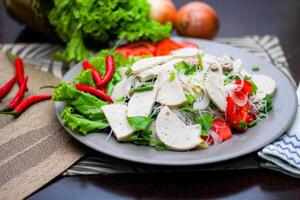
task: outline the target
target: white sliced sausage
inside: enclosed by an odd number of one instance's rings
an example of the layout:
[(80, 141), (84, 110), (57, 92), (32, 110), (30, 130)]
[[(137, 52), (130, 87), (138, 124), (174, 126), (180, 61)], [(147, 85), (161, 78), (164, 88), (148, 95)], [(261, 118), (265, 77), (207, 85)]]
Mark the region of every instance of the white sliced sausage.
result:
[(255, 95), (255, 101), (259, 101), (263, 100), (266, 96), (267, 94), (272, 95), (274, 94), (276, 88), (276, 84), (274, 80), (271, 78), (267, 76), (263, 75), (253, 75), (251, 78), (253, 82), (254, 82), (258, 89)]
[(201, 129), (200, 125), (187, 126), (165, 105), (157, 117), (155, 126), (156, 130), (157, 137), (166, 145), (168, 149), (172, 150), (183, 151), (192, 149), (200, 145), (202, 141), (200, 137)]
[(129, 94), (134, 77), (130, 77), (128, 78), (124, 78), (123, 80), (116, 84), (111, 95), (111, 98), (115, 101), (121, 98), (125, 97)]
[(173, 106), (181, 105), (187, 101), (185, 97), (183, 88), (181, 83), (176, 76), (175, 76), (174, 80), (170, 81), (169, 79), (170, 77), (170, 73), (168, 72), (164, 72), (159, 75), (159, 76), (156, 82), (158, 86), (158, 92), (157, 96), (156, 101), (162, 104), (162, 105)]
[(184, 59), (173, 59), (161, 65), (154, 66), (154, 67), (147, 70), (140, 72), (142, 73), (137, 74), (137, 76), (140, 80), (145, 81), (152, 79), (158, 76), (161, 72), (166, 71), (173, 71), (175, 69), (174, 65), (182, 61)]
[(157, 93), (157, 89), (155, 86), (154, 89), (150, 91), (141, 92), (137, 92), (133, 94), (133, 95), (128, 103), (128, 111), (127, 115), (128, 117), (139, 116), (144, 116), (146, 117), (150, 115), (152, 109), (155, 102), (156, 97)]
[(114, 134), (118, 141), (126, 141), (133, 133), (134, 132), (131, 127), (127, 120), (127, 106), (122, 104), (112, 104), (104, 106), (103, 105), (102, 109), (106, 118), (107, 119), (109, 124), (112, 129)]
[(153, 57), (142, 59), (133, 64), (131, 68), (132, 72), (135, 74), (139, 73), (152, 67), (166, 62), (172, 58), (171, 56), (160, 56), (156, 57)]
[(209, 73), (205, 82), (205, 87), (210, 98), (221, 111), (225, 112), (226, 110), (227, 103), (226, 99), (225, 92), (223, 77), (220, 75), (216, 73)]

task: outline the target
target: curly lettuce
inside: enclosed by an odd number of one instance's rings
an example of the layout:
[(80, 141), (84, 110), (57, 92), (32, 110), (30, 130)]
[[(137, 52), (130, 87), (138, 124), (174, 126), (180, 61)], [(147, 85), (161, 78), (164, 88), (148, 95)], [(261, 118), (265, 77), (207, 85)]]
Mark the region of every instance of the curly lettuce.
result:
[(146, 39), (155, 42), (165, 38), (169, 37), (172, 30), (172, 24), (168, 23), (164, 25), (150, 19), (149, 15), (150, 11), (150, 6), (146, 0), (53, 0), (53, 6), (48, 15), (48, 19), (50, 23), (54, 28), (61, 40), (67, 43), (67, 47), (64, 51), (56, 53), (54, 58), (69, 62), (75, 60), (79, 61), (90, 55), (91, 53), (86, 47), (84, 43), (85, 39), (91, 38), (102, 43), (118, 39), (130, 41), (135, 41), (141, 39)]
[(106, 102), (101, 100), (94, 96), (84, 92), (76, 90), (75, 86), (73, 84), (69, 84), (65, 82), (61, 82), (56, 89), (54, 89), (52, 101), (59, 101), (63, 102), (68, 106), (69, 106), (73, 107), (76, 111), (76, 112), (90, 120), (101, 120), (105, 118), (105, 117), (101, 108), (103, 106), (109, 104)]
[(88, 133), (100, 130), (105, 128), (109, 126), (108, 122), (104, 119), (106, 118), (94, 120), (90, 120), (81, 115), (74, 113), (75, 111), (75, 109), (69, 106), (67, 106), (62, 113), (61, 116), (64, 124), (70, 128), (72, 130), (80, 133), (84, 135), (88, 134)]

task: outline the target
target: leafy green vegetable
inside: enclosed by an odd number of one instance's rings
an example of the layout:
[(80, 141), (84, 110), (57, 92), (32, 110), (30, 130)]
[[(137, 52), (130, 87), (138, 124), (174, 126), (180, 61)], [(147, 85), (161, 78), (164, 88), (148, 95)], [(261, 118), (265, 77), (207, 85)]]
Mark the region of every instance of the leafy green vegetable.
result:
[(202, 70), (203, 70), (203, 63), (202, 58), (200, 54), (197, 54), (198, 61), (199, 69)]
[(108, 84), (106, 86), (106, 93), (110, 96), (112, 92), (115, 85), (122, 80), (122, 76), (120, 70), (121, 67), (127, 67), (131, 65), (132, 63), (132, 59), (126, 59), (122, 54), (113, 52), (110, 50), (101, 50), (97, 56), (92, 58), (91, 59), (90, 61), (93, 67), (94, 66), (100, 73), (100, 74), (104, 75), (106, 70), (106, 56), (108, 55), (112, 55), (114, 59), (115, 67), (115, 71), (112, 78)]
[(247, 123), (243, 122), (239, 122), (238, 124), (238, 128), (243, 129), (247, 128)]
[(151, 124), (152, 120), (150, 117), (137, 116), (135, 117), (129, 117), (127, 118), (128, 122), (134, 131), (147, 131), (149, 128)]
[(213, 116), (206, 114), (200, 116), (195, 119), (195, 123), (200, 124), (202, 128), (202, 132), (201, 135), (206, 136), (208, 136), (209, 130), (211, 129), (213, 120)]
[(94, 121), (92, 120), (90, 120), (81, 115), (77, 114), (74, 113), (74, 108), (67, 106), (64, 110), (61, 115), (62, 117), (63, 123), (71, 129), (71, 130), (76, 131), (84, 135), (88, 134), (87, 133), (95, 131), (100, 130), (109, 126), (109, 125), (105, 118), (101, 119), (98, 119)]
[(116, 100), (117, 103), (121, 103), (125, 102), (126, 98), (124, 97), (122, 97)]
[(150, 91), (154, 89), (154, 86), (152, 85), (148, 85), (150, 86), (145, 86), (133, 88), (130, 90), (133, 92), (141, 92)]
[(136, 132), (131, 138), (129, 138), (128, 142), (135, 143), (133, 144), (147, 146), (151, 146), (155, 147), (158, 151), (162, 151), (166, 150), (166, 145), (161, 141), (159, 141), (150, 136), (152, 136), (152, 131), (138, 131), (140, 132)]
[(170, 82), (174, 80), (176, 75), (176, 74), (173, 70), (170, 74), (169, 80)]
[(256, 66), (253, 66), (252, 69), (253, 73), (254, 72), (260, 71), (260, 67)]
[(196, 97), (190, 93), (186, 92), (188, 93), (185, 93), (185, 98), (186, 96), (187, 101), (189, 104), (193, 104), (196, 99)]
[(101, 109), (102, 106), (107, 105), (107, 103), (90, 94), (76, 90), (75, 86), (73, 84), (69, 84), (65, 82), (61, 82), (58, 86), (53, 92), (53, 96), (52, 100), (55, 101), (61, 101), (65, 103), (69, 106), (70, 106), (74, 107), (77, 112), (87, 118), (93, 120), (103, 119), (104, 115)]
[(94, 88), (95, 85), (92, 74), (92, 71), (90, 70), (83, 70), (75, 77), (74, 81), (79, 84), (85, 84), (91, 86), (93, 86)]
[(184, 73), (186, 75), (191, 75), (196, 72), (197, 67), (198, 66), (194, 64), (190, 64), (184, 61), (182, 61), (178, 63), (175, 66), (175, 67), (177, 70), (178, 71)]
[(265, 98), (264, 97), (264, 102), (265, 102), (263, 106), (260, 108), (259, 112), (262, 113), (266, 114), (266, 113), (272, 109), (272, 99), (271, 95), (267, 94)]
[(256, 124), (257, 126), (257, 120), (254, 120), (248, 124), (248, 128), (251, 128), (255, 126)]
[(63, 41), (67, 43), (67, 47), (64, 51), (55, 54), (56, 59), (65, 60), (63, 61), (82, 60), (92, 53), (86, 49), (84, 41), (87, 37), (103, 43), (112, 40), (120, 39), (129, 41), (133, 41), (141, 39), (147, 39), (156, 42), (162, 39), (169, 37), (172, 30), (171, 22), (164, 25), (150, 19), (150, 6), (146, 0), (79, 0), (53, 0), (53, 7), (48, 11), (48, 19), (58, 35)]

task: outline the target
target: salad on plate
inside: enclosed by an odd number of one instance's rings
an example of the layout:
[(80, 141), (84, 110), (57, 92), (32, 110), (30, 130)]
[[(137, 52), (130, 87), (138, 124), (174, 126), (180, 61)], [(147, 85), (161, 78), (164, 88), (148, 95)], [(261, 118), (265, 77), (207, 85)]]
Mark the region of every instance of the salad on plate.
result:
[(61, 82), (54, 90), (53, 100), (65, 102), (65, 106), (61, 116), (63, 121), (71, 130), (83, 135), (90, 133), (107, 132), (109, 140), (113, 135), (119, 142), (127, 142), (139, 145), (151, 146), (159, 150), (166, 150), (185, 151), (217, 145), (232, 138), (233, 134), (246, 134), (248, 128), (253, 127), (259, 122), (268, 118), (268, 113), (272, 108), (272, 98), (276, 89), (276, 82), (268, 76), (259, 74), (259, 67), (254, 66), (251, 72), (244, 69), (242, 60), (225, 55), (220, 56), (212, 55), (190, 42), (176, 42), (167, 38), (156, 45), (146, 41), (137, 42), (121, 46), (113, 50), (102, 50), (99, 55), (87, 61), (82, 62), (82, 71), (77, 75), (72, 83)]

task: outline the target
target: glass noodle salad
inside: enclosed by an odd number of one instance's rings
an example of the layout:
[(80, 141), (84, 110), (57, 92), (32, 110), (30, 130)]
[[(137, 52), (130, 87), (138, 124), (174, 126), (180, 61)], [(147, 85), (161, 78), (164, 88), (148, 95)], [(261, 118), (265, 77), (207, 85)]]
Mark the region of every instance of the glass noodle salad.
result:
[[(268, 113), (272, 108), (272, 97), (275, 91), (276, 85), (275, 81), (267, 76), (258, 74), (259, 67), (253, 67), (252, 72), (246, 71), (243, 67), (243, 61), (226, 55), (220, 56), (211, 55), (199, 48), (189, 46), (172, 50), (168, 55), (152, 56), (136, 59), (129, 56), (124, 63), (116, 63), (120, 60), (115, 56), (119, 53), (114, 53), (115, 63), (115, 70), (111, 80), (115, 82), (111, 88), (106, 87), (106, 93), (110, 98), (112, 102), (101, 100), (93, 92), (79, 90), (77, 86), (83, 82), (93, 87), (99, 83), (93, 83), (92, 73), (75, 79), (73, 84), (62, 83), (55, 89), (53, 100), (66, 102), (66, 107), (62, 114), (62, 118), (65, 124), (73, 130), (83, 134), (104, 130), (110, 133), (107, 139), (113, 134), (119, 142), (128, 142), (140, 145), (152, 146), (159, 150), (167, 150), (184, 151), (214, 146), (232, 138), (233, 133), (238, 134), (245, 132), (259, 122), (268, 118)], [(91, 59), (92, 64), (101, 74), (105, 74), (105, 70), (100, 68), (96, 61), (100, 57)], [(87, 72), (82, 70), (81, 75)]]

